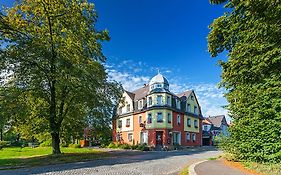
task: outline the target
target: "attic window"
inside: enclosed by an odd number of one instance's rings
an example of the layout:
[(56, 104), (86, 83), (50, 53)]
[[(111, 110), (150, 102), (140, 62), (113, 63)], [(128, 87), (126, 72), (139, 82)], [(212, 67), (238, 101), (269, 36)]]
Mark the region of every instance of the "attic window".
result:
[(139, 100), (138, 103), (138, 109), (142, 109), (143, 107), (143, 100)]
[(194, 100), (194, 96), (192, 94), (191, 96), (191, 100)]

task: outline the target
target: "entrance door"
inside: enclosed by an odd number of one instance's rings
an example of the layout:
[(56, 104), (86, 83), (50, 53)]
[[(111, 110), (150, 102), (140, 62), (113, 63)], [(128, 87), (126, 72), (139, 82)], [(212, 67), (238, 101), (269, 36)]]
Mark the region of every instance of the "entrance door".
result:
[(158, 145), (161, 146), (163, 145), (163, 131), (156, 131), (156, 143), (157, 147)]
[(173, 135), (173, 145), (180, 145), (181, 143), (180, 144), (181, 136), (179, 132), (174, 132)]

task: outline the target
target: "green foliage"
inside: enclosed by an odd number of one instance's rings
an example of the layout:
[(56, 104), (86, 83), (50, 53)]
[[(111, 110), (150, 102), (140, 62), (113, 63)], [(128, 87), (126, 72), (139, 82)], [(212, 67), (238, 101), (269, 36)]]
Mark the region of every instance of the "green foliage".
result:
[(79, 144), (69, 144), (68, 147), (73, 148), (81, 148), (81, 145)]
[(38, 146), (43, 147), (48, 147), (52, 146), (52, 141), (51, 140), (47, 140), (43, 142)]
[(6, 147), (10, 147), (11, 146), (11, 142), (7, 141), (0, 141), (0, 147), (2, 148)]
[(228, 0), (225, 6), (229, 12), (218, 18), (209, 26), (211, 30), (208, 37), (208, 48), (212, 56), (217, 56), (220, 52), (228, 52), (228, 60), (219, 62), (222, 68), (222, 79), (220, 86), (227, 89), (226, 97), (229, 103), (228, 108), (233, 118), (233, 125), (230, 129), (230, 138), (226, 142), (222, 143), (222, 147), (228, 152), (232, 154), (239, 160), (246, 160), (260, 162), (270, 162), (281, 163), (281, 158), (280, 154), (281, 146), (281, 83), (281, 45), (280, 41), (281, 31), (281, 5), (279, 1), (271, 0), (262, 1), (256, 0), (246, 0), (240, 1)]
[(0, 11), (0, 43), (5, 45), (5, 47), (0, 47), (0, 71), (10, 71), (11, 73), (6, 82), (0, 89), (0, 117), (4, 110), (6, 118), (4, 122), (0, 122), (0, 126), (8, 121), (11, 121), (11, 126), (15, 127), (16, 132), (20, 132), (22, 137), (27, 140), (36, 139), (47, 133), (53, 138), (53, 154), (60, 154), (59, 142), (61, 136), (62, 142), (69, 142), (73, 139), (80, 139), (83, 135), (83, 128), (91, 121), (98, 121), (105, 124), (99, 129), (109, 128), (108, 122), (112, 115), (113, 107), (116, 104), (121, 93), (121, 86), (114, 82), (108, 82), (104, 66), (105, 57), (102, 52), (102, 47), (101, 42), (109, 40), (108, 30), (98, 31), (94, 28), (97, 20), (97, 14), (93, 4), (83, 0), (73, 1), (63, 0), (54, 2), (42, 0), (18, 0), (13, 8), (5, 8)]

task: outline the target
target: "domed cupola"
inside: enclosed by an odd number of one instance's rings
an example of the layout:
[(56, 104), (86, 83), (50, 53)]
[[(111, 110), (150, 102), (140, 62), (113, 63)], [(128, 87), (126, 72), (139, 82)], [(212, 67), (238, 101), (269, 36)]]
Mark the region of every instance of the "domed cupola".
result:
[(163, 75), (158, 72), (158, 74), (151, 79), (149, 83), (149, 86), (150, 92), (153, 91), (163, 92), (164, 91), (169, 91), (169, 85), (168, 81)]

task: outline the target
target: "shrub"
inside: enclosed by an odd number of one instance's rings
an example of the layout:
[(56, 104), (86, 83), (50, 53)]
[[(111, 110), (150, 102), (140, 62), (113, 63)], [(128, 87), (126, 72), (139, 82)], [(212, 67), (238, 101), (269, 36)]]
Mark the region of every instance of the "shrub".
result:
[(106, 147), (109, 148), (117, 148), (119, 146), (115, 145), (117, 144), (111, 143)]
[(38, 146), (43, 147), (47, 147), (52, 146), (52, 141), (51, 140), (47, 140), (43, 142)]
[(124, 149), (131, 149), (131, 146), (128, 144), (123, 144), (119, 146), (119, 148)]
[(68, 147), (73, 148), (81, 148), (81, 145), (79, 144), (69, 144)]
[(10, 147), (11, 146), (11, 142), (7, 141), (0, 141), (0, 147), (4, 148), (5, 147)]

